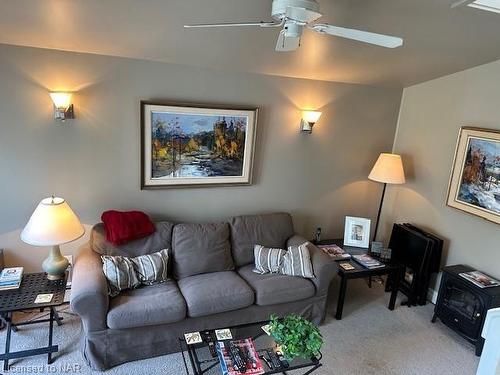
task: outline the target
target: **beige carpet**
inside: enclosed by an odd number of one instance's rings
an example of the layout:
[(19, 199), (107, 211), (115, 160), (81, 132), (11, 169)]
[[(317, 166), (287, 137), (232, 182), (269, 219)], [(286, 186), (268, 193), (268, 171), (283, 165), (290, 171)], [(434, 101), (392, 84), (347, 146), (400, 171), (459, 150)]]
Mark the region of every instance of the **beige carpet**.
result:
[[(356, 280), (349, 283), (343, 319), (337, 322), (333, 317), (335, 311), (337, 282), (333, 286), (328, 316), (321, 329), (325, 342), (323, 349), (323, 366), (314, 374), (357, 375), (435, 375), (474, 375), (478, 364), (478, 360), (471, 345), (448, 329), (442, 323), (430, 324), (434, 305), (409, 308), (398, 305), (392, 313), (386, 307), (390, 295), (383, 293), (383, 287), (377, 284), (369, 290), (364, 280)], [(78, 341), (82, 330), (78, 317), (62, 312), (66, 323), (60, 327), (55, 326), (55, 343), (59, 344), (61, 350), (55, 355), (56, 360), (50, 369), (46, 364), (46, 355), (11, 361), (12, 369), (10, 373), (92, 374), (96, 373), (84, 365), (78, 350)], [(105, 374), (164, 375), (177, 375), (185, 373), (180, 354), (175, 354), (129, 363), (109, 370)], [(47, 342), (47, 324), (35, 325), (22, 327), (17, 333), (13, 333), (12, 343), (14, 349), (24, 350)], [(5, 329), (0, 333), (1, 347), (3, 352), (5, 339)], [(26, 314), (18, 314), (18, 318), (25, 319), (31, 317)]]

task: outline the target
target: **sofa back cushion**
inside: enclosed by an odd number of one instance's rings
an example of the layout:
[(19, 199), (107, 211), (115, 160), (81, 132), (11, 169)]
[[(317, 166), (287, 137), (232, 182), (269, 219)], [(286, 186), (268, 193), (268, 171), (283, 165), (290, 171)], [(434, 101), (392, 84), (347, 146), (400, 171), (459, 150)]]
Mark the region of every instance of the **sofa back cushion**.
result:
[(227, 223), (214, 223), (210, 224), (179, 224), (174, 226), (172, 241), (173, 266), (174, 278), (179, 279), (199, 274), (222, 271), (229, 271), (234, 269), (234, 264), (231, 255), (229, 235), (229, 227)]
[(258, 244), (266, 247), (286, 249), (286, 241), (294, 234), (294, 230), (291, 216), (287, 213), (274, 213), (270, 214), (242, 216), (231, 218), (229, 223), (231, 230), (232, 254), (236, 266), (240, 267), (254, 262), (254, 245)]
[(166, 249), (171, 249), (173, 223), (169, 222), (157, 222), (155, 225), (156, 231), (149, 236), (132, 241), (122, 245), (116, 246), (106, 240), (106, 234), (104, 226), (102, 223), (97, 224), (93, 227), (90, 238), (90, 244), (93, 250), (101, 255), (105, 255), (133, 257), (157, 252)]

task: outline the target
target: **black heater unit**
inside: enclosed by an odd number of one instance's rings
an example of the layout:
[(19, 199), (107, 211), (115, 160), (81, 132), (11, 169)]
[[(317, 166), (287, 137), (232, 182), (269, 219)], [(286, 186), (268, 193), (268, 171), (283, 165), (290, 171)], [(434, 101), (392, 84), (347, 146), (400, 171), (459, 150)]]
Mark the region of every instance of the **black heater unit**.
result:
[(460, 276), (460, 274), (476, 270), (466, 265), (456, 265), (444, 267), (437, 301), (432, 322), (438, 318), (445, 324), (470, 342), (475, 345), (476, 355), (480, 357), (484, 343), (484, 340), (481, 335), (487, 312), (490, 309), (500, 307), (500, 286), (495, 287), (481, 288)]
[(392, 251), (392, 260), (405, 266), (405, 274), (400, 285), (400, 291), (407, 296), (408, 300), (405, 302), (408, 306), (419, 305), (425, 305), (427, 302), (427, 296), (431, 275), (435, 273), (439, 272), (443, 245), (443, 240), (438, 237), (419, 228), (413, 225), (407, 223), (405, 224), (394, 224), (390, 240), (389, 247)]

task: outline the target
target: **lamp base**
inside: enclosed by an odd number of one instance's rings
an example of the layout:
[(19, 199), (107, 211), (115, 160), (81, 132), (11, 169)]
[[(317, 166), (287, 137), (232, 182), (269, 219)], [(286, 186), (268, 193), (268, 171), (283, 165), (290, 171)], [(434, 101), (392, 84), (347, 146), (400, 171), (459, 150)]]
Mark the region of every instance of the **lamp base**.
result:
[(61, 254), (59, 245), (54, 245), (49, 254), (48, 258), (45, 259), (42, 264), (42, 268), (47, 274), (47, 278), (50, 280), (58, 280), (63, 278), (66, 270), (70, 262)]

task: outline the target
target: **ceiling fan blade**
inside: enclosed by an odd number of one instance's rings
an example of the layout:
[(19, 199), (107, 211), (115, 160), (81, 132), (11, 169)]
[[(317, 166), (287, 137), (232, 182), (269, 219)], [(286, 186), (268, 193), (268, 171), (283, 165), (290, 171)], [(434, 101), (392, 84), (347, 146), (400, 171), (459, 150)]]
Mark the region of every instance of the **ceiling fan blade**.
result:
[(303, 8), (293, 7), (287, 7), (286, 10), (285, 17), (288, 19), (293, 20), (301, 23), (299, 24), (305, 25), (315, 21), (323, 15), (321, 13)]
[(279, 52), (283, 52), (292, 51), (296, 50), (300, 45), (300, 36), (287, 36), (286, 34), (286, 30), (284, 29), (280, 31), (277, 42), (275, 50)]
[(451, 8), (457, 8), (455, 7), (465, 6), (475, 1), (473, 0), (459, 0), (455, 2), (451, 5)]
[(388, 48), (395, 48), (401, 46), (403, 43), (403, 39), (398, 37), (391, 36), (358, 30), (346, 28), (325, 24), (315, 24), (308, 27), (319, 33), (331, 35), (376, 45)]
[(184, 28), (205, 28), (226, 27), (244, 27), (249, 26), (272, 27), (279, 27), (283, 25), (283, 22), (267, 22), (261, 21), (259, 22), (252, 22), (230, 23), (225, 23), (203, 24), (192, 24), (184, 25)]

